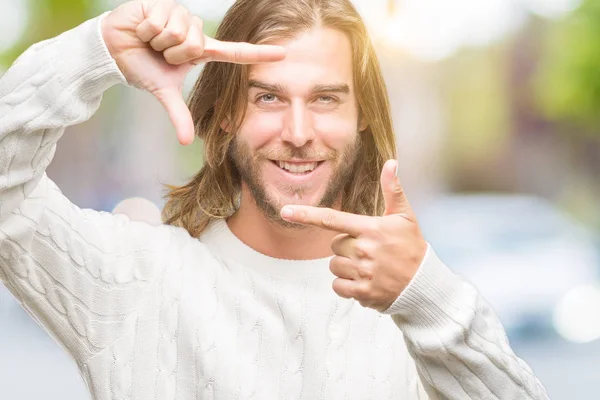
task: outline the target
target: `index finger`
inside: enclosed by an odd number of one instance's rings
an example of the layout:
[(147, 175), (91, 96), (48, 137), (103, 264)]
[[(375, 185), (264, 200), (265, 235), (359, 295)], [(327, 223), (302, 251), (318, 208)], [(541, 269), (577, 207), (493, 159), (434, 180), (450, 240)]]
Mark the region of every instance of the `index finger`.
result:
[(253, 64), (279, 61), (285, 58), (286, 50), (283, 46), (267, 45), (259, 45), (241, 42), (230, 42), (220, 41), (209, 37), (205, 37), (205, 42), (203, 58), (208, 58), (212, 61), (218, 61), (235, 63), (240, 64)]
[(362, 215), (358, 215), (340, 211), (329, 208), (325, 208), (309, 206), (291, 206), (289, 205), (282, 208), (281, 213), (282, 218), (288, 221), (308, 225), (319, 227), (325, 229), (348, 234), (354, 237), (359, 237), (368, 225), (369, 217)]

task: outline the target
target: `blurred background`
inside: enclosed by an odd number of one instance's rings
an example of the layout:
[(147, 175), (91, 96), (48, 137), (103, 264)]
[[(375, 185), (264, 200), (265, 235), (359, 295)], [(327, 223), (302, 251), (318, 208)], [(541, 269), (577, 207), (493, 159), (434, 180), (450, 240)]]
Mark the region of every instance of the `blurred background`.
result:
[[(547, 388), (551, 399), (594, 399), (600, 377), (600, 155), (600, 0), (353, 0), (369, 27), (380, 57), (391, 98), (398, 146), (401, 179), (418, 215), (427, 239), (450, 267), (474, 283), (500, 315), (516, 353), (529, 363)], [(68, 130), (47, 173), (79, 207), (137, 214), (133, 217), (156, 219), (163, 202), (163, 184), (183, 184), (202, 166), (200, 142), (185, 148), (179, 146), (165, 112), (151, 96), (136, 89), (114, 86), (105, 95), (101, 110), (88, 122)], [(74, 365), (56, 344), (26, 315), (4, 288), (0, 287), (0, 399), (80, 399), (89, 397)], [(29, 45), (56, 35), (124, 2), (117, 0), (0, 0), (0, 76)], [(206, 34), (212, 34), (232, 0), (179, 0), (207, 22)], [(197, 77), (200, 70), (194, 70), (187, 79), (186, 95)]]

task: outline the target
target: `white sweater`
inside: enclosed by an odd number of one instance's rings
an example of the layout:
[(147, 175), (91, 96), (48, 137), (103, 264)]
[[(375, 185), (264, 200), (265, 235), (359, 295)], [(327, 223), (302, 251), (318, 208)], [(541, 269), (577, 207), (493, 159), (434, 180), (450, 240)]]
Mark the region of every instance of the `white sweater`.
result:
[(411, 284), (384, 314), (360, 306), (356, 301), (339, 298), (330, 287), (334, 277), (328, 269), (329, 258), (306, 261), (280, 260), (258, 253), (236, 238), (223, 220), (211, 225), (198, 241), (182, 229), (164, 225), (156, 227), (107, 213), (80, 209), (65, 198), (44, 172), (66, 127), (88, 120), (98, 108), (104, 90), (117, 83), (127, 84), (103, 42), (98, 17), (55, 38), (34, 45), (23, 54), (0, 80), (0, 278), (22, 305), (74, 359), (94, 399), (220, 399), (328, 399), (547, 399), (547, 394), (528, 366), (514, 355), (494, 313), (473, 287), (444, 267), (431, 248)]

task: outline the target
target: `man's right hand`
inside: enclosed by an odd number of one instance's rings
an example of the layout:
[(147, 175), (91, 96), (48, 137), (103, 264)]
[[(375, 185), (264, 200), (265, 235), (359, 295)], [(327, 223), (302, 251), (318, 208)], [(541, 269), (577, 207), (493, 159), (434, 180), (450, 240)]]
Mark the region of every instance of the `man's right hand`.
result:
[(279, 61), (285, 57), (285, 49), (279, 46), (257, 45), (242, 43), (222, 42), (205, 36), (203, 32), (203, 21), (198, 17), (194, 16), (183, 6), (178, 4), (173, 0), (160, 0), (146, 1), (134, 0), (123, 4), (106, 16), (102, 22), (102, 34), (108, 49), (129, 84), (151, 93), (162, 103), (176, 129), (179, 142), (185, 145), (191, 143), (194, 138), (194, 128), (192, 118), (181, 92), (186, 74), (198, 63), (212, 61), (220, 61), (246, 64)]

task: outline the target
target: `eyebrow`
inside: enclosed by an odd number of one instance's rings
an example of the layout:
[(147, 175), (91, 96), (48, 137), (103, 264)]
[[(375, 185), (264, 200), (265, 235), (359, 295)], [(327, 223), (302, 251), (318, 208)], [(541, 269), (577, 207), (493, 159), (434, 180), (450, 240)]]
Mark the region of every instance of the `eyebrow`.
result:
[[(331, 85), (315, 85), (312, 89), (312, 93), (321, 93), (325, 92), (330, 93), (341, 93), (346, 94), (350, 93), (350, 87), (346, 84), (335, 84)], [(280, 93), (284, 93), (287, 91), (285, 86), (278, 84), (271, 84), (255, 80), (249, 80), (249, 88), (257, 88), (272, 92)]]

